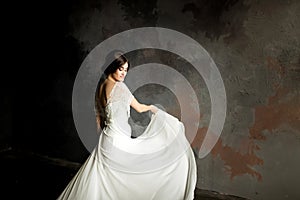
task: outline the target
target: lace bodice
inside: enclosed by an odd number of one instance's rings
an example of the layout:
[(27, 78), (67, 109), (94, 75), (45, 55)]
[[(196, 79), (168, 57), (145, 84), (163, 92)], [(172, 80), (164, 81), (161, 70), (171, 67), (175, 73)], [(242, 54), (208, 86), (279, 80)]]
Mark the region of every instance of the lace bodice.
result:
[(122, 82), (116, 82), (112, 89), (112, 90), (108, 98), (106, 107), (105, 108), (105, 112), (107, 117), (106, 120), (106, 124), (108, 128), (113, 129), (119, 132), (121, 132), (129, 136), (131, 135), (131, 128), (129, 124), (128, 123), (128, 119), (130, 116), (130, 104), (132, 100), (134, 97), (126, 85)]

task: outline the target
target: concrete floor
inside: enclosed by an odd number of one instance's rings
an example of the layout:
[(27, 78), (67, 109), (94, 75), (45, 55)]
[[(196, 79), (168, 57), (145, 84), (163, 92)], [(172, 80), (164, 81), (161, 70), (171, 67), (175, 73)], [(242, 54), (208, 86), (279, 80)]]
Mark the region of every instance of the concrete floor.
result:
[[(58, 196), (80, 167), (80, 163), (74, 163), (59, 159), (51, 158), (25, 151), (18, 150), (17, 151), (10, 148), (0, 152), (1, 190), (2, 197), (0, 199), (29, 199), (52, 200), (57, 198)], [(195, 200), (240, 200), (245, 199), (229, 195), (220, 194), (216, 192), (196, 189), (195, 194)]]

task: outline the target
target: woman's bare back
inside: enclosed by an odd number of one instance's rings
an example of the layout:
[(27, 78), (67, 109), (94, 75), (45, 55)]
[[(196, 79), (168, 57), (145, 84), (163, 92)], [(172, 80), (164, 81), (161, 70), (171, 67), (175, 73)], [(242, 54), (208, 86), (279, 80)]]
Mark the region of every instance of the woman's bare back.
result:
[(107, 102), (110, 97), (110, 95), (114, 86), (116, 83), (108, 79), (107, 78), (101, 86), (100, 85), (100, 90), (99, 95), (100, 93), (100, 98), (101, 106), (104, 107), (106, 106)]

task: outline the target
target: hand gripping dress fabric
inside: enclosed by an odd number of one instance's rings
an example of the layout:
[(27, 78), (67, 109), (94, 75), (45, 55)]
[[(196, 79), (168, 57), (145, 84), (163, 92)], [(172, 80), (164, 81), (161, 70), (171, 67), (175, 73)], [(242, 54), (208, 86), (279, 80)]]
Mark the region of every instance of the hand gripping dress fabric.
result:
[(159, 109), (156, 113), (152, 115), (150, 122), (142, 134), (136, 138), (131, 138), (131, 128), (128, 122), (130, 115), (130, 103), (134, 97), (123, 82), (116, 82), (110, 94), (105, 110), (107, 116), (106, 125), (100, 135), (98, 144), (84, 163), (60, 195), (57, 200), (163, 200), (190, 200), (194, 199), (194, 190), (196, 186), (196, 170), (197, 168), (194, 155), (189, 143), (185, 136), (185, 132), (183, 123), (173, 116)]

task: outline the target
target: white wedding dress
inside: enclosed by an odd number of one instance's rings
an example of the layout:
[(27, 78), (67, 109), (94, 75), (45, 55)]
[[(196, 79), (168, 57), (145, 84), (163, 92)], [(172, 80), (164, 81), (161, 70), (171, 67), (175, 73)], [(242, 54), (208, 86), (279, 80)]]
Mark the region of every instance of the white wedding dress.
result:
[(194, 190), (196, 186), (196, 164), (193, 152), (185, 136), (184, 127), (182, 123), (176, 118), (161, 110), (152, 115), (150, 122), (143, 134), (136, 138), (131, 139), (131, 128), (128, 123), (128, 119), (130, 115), (130, 103), (133, 98), (133, 96), (127, 87), (123, 82), (116, 82), (112, 90), (105, 109), (107, 117), (106, 126), (101, 133), (98, 144), (85, 162), (58, 198), (60, 200), (68, 199), (71, 200), (192, 200), (194, 197)]

